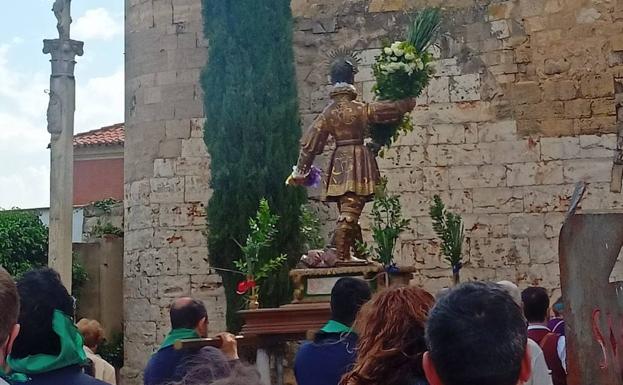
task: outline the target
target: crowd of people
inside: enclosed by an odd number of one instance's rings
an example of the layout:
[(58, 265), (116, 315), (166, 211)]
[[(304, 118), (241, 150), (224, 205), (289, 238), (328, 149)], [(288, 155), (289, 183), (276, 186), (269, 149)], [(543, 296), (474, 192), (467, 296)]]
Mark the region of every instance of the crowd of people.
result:
[[(563, 303), (561, 298), (550, 308), (548, 292), (543, 288), (529, 287), (522, 292), (511, 282), (469, 282), (433, 295), (417, 286), (395, 286), (373, 295), (367, 283), (361, 279), (345, 277), (337, 281), (331, 293), (331, 318), (315, 335), (313, 340), (302, 344), (295, 358), (294, 369), (297, 385), (566, 385), (566, 340), (564, 332)], [(74, 323), (75, 302), (61, 283), (59, 275), (49, 268), (29, 272), (14, 282), (7, 272), (0, 269), (0, 385), (19, 383), (38, 385), (66, 384), (71, 385), (115, 384), (115, 370), (96, 353), (103, 339), (103, 329), (97, 321), (84, 319)], [(175, 300), (170, 307), (171, 330), (158, 349), (150, 358), (144, 372), (144, 385), (260, 385), (260, 376), (254, 367), (240, 362), (236, 339), (229, 333), (219, 333), (222, 343), (219, 349), (211, 347), (174, 349), (174, 341), (208, 336), (209, 318), (202, 301), (186, 297)]]

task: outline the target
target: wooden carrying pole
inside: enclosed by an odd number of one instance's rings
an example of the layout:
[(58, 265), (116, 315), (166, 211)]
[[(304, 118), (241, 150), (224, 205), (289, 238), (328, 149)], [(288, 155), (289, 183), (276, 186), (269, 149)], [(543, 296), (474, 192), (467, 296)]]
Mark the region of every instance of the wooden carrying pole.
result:
[[(222, 337), (214, 337), (212, 338), (206, 338), (190, 339), (178, 340), (174, 342), (174, 350), (191, 349), (198, 349), (209, 346), (217, 348), (222, 348)], [(243, 336), (236, 336), (235, 338), (238, 344), (243, 344), (248, 342), (250, 338), (246, 338)]]

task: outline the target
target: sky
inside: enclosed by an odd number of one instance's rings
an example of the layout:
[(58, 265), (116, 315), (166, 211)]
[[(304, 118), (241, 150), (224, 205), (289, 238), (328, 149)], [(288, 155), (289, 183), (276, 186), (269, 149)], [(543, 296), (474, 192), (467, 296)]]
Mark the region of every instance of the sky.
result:
[[(5, 9), (5, 19), (0, 25), (0, 208), (36, 208), (49, 206), (49, 151), (47, 147), (50, 137), (47, 131), (46, 114), (48, 98), (45, 92), (49, 88), (50, 56), (42, 54), (43, 40), (57, 38), (56, 19), (51, 11), (53, 0), (25, 0), (12, 2)], [(85, 41), (84, 55), (77, 58), (76, 72), (76, 100), (75, 133), (83, 132), (121, 122), (124, 118), (124, 29), (123, 0), (72, 0), (72, 39)]]

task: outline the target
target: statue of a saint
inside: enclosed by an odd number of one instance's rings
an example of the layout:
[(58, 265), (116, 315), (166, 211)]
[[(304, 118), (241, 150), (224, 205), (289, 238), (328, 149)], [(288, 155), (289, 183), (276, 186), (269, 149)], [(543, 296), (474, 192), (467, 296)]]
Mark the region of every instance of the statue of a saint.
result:
[[(321, 114), (317, 117), (302, 138), (298, 163), (288, 181), (289, 184), (302, 185), (310, 173), (315, 156), (322, 153), (329, 137), (334, 137), (336, 144), (327, 173), (325, 201), (336, 202), (340, 213), (332, 242), (329, 248), (335, 250), (338, 265), (354, 265), (367, 263), (363, 255), (359, 255), (355, 246), (357, 240), (362, 240), (361, 228), (359, 224), (359, 219), (365, 204), (372, 199), (380, 177), (375, 155), (371, 149), (364, 144), (371, 123), (389, 123), (400, 122), (404, 115), (415, 107), (415, 99), (410, 99), (394, 102), (377, 102), (365, 103), (356, 100), (358, 95), (354, 83), (354, 77), (358, 70), (356, 58), (350, 55), (341, 55), (334, 58), (331, 67), (331, 79), (333, 88), (330, 94), (331, 101)], [(315, 266), (325, 266), (321, 263)]]
[(70, 14), (70, 0), (56, 0), (53, 5), (52, 11), (57, 19), (57, 28), (60, 40), (70, 40), (70, 25), (72, 21)]

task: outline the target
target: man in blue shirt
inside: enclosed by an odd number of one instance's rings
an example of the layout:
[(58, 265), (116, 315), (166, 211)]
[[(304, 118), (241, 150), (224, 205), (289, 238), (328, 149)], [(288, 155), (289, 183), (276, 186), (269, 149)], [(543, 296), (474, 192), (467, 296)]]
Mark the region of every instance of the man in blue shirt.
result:
[[(201, 301), (187, 297), (176, 299), (170, 308), (170, 319), (172, 329), (163, 342), (158, 351), (150, 358), (144, 373), (144, 385), (160, 385), (181, 380), (186, 373), (186, 365), (192, 357), (198, 355), (199, 349), (191, 349), (175, 350), (173, 346), (176, 340), (184, 339), (203, 338), (207, 337), (208, 323), (207, 312), (204, 305)], [(228, 360), (238, 360), (237, 346), (235, 337), (227, 332), (219, 335), (223, 340), (221, 351)]]
[(351, 369), (356, 360), (357, 335), (351, 329), (352, 325), (361, 306), (371, 298), (371, 292), (367, 283), (359, 278), (344, 277), (337, 281), (331, 292), (331, 319), (315, 336), (313, 342), (304, 344), (297, 353), (294, 366), (296, 380), (298, 385), (337, 385), (343, 375)]

